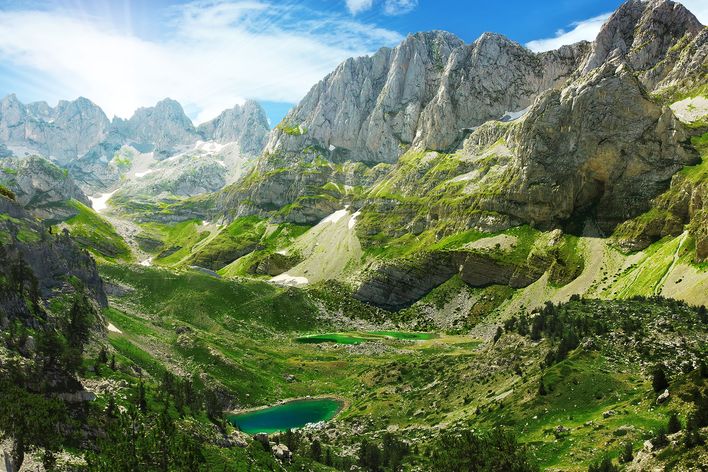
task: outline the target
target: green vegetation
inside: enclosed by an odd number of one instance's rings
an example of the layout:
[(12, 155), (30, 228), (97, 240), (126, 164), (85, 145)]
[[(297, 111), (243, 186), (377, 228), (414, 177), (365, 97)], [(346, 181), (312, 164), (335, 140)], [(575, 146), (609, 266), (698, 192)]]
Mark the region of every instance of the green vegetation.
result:
[(315, 344), (326, 343), (347, 344), (351, 345), (369, 341), (380, 341), (386, 338), (401, 340), (425, 340), (434, 339), (437, 335), (430, 333), (400, 332), (395, 331), (372, 331), (368, 332), (342, 333), (320, 334), (299, 337), (294, 340), (302, 344)]
[(92, 209), (75, 200), (71, 200), (68, 205), (78, 213), (62, 225), (69, 229), (73, 239), (90, 251), (98, 258), (104, 260), (119, 260), (128, 261), (132, 259), (130, 248), (109, 222)]
[(299, 343), (306, 344), (334, 343), (341, 344), (359, 344), (368, 340), (366, 338), (334, 333), (335, 334), (324, 334), (300, 337), (296, 338), (295, 341)]
[(10, 199), (11, 200), (15, 200), (16, 198), (14, 192), (3, 185), (0, 184), (0, 195)]
[(284, 120), (278, 124), (276, 128), (291, 136), (299, 136), (303, 135), (307, 132), (306, 128), (301, 125), (295, 125), (289, 124)]
[(432, 339), (436, 337), (436, 335), (431, 333), (419, 333), (409, 332), (387, 331), (372, 331), (367, 334), (377, 335), (394, 338), (394, 339), (411, 340), (425, 340)]

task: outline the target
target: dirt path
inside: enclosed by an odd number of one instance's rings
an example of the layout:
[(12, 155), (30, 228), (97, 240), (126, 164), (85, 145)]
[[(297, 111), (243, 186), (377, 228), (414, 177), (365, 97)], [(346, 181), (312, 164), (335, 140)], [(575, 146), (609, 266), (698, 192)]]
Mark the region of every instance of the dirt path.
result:
[(681, 236), (679, 243), (674, 253), (671, 263), (654, 288), (654, 295), (660, 295), (663, 287), (666, 281), (670, 275), (674, 268), (679, 258), (679, 254), (684, 242), (688, 236), (688, 231), (684, 231)]

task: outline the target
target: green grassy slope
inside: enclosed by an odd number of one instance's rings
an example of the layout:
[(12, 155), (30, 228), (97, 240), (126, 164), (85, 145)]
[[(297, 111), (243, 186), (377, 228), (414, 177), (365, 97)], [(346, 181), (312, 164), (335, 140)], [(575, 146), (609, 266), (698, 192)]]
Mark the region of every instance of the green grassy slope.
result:
[[(564, 470), (583, 470), (606, 451), (616, 457), (622, 441), (631, 440), (638, 449), (665, 422), (670, 411), (677, 410), (683, 421), (692, 407), (689, 397), (680, 393), (704, 384), (687, 365), (707, 355), (708, 328), (692, 308), (677, 302), (657, 299), (606, 302), (574, 300), (559, 310), (566, 326), (579, 326), (578, 344), (562, 359), (548, 362), (548, 353), (556, 350), (561, 340), (554, 331), (541, 331), (537, 339), (519, 333), (518, 318), (494, 339), (464, 334), (410, 340), (403, 336), (386, 336), (392, 329), (345, 330), (338, 319), (320, 310), (333, 302), (319, 298), (319, 289), (280, 289), (264, 283), (244, 280), (222, 280), (193, 271), (181, 272), (107, 265), (101, 269), (108, 282), (122, 285), (127, 294), (111, 298), (113, 307), (105, 315), (122, 333), (110, 333), (109, 342), (125, 362), (135, 363), (156, 377), (164, 368), (188, 376), (198, 374), (206, 384), (220, 388), (232, 397), (235, 408), (257, 406), (309, 395), (333, 395), (347, 400), (347, 407), (327, 429), (336, 436), (314, 433), (337, 454), (356, 446), (363, 436), (376, 443), (388, 427), (405, 428), (398, 435), (421, 446), (406, 460), (409, 466), (426, 467), (428, 450), (441, 424), (444, 430), (471, 427), (485, 430), (502, 424), (514, 430), (539, 465)], [(678, 392), (668, 405), (656, 406), (649, 368), (656, 362), (666, 363), (672, 390)], [(302, 344), (297, 338), (317, 332), (346, 332), (347, 339), (367, 340), (359, 344)], [(690, 452), (680, 448), (675, 454), (679, 461)], [(680, 338), (685, 340), (677, 352), (674, 342)], [(541, 381), (547, 394), (538, 394)]]

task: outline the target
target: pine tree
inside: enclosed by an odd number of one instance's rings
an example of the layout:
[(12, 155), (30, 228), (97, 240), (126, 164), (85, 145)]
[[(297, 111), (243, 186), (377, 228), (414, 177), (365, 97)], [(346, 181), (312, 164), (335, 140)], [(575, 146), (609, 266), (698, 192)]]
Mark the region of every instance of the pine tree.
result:
[(108, 400), (107, 406), (105, 412), (106, 412), (106, 416), (110, 418), (115, 418), (116, 414), (116, 406), (114, 397), (111, 395)]
[(498, 326), (496, 330), (495, 334), (493, 338), (493, 343), (496, 343), (501, 337), (503, 333), (503, 332), (502, 328)]
[(668, 445), (667, 431), (665, 427), (661, 426), (658, 431), (656, 436), (652, 440), (652, 444), (657, 448), (662, 448)]
[(547, 391), (544, 384), (543, 379), (541, 379), (539, 383), (538, 394), (539, 396), (543, 396), (547, 395)]
[(116, 368), (115, 355), (113, 354), (111, 355), (110, 364), (110, 369), (114, 371), (116, 370)]
[(310, 449), (310, 455), (314, 461), (320, 462), (322, 458), (322, 447), (320, 442), (318, 439), (314, 439), (311, 444)]
[(653, 368), (652, 386), (655, 392), (659, 393), (668, 388), (669, 384), (666, 375), (665, 370), (665, 366), (662, 364), (658, 364)]
[(609, 457), (605, 456), (602, 460), (597, 463), (594, 463), (589, 466), (588, 472), (618, 472), (619, 470), (617, 466), (613, 464), (611, 459)]
[(692, 448), (704, 444), (704, 441), (700, 434), (700, 428), (695, 413), (691, 413), (688, 417), (686, 425), (686, 432), (684, 438), (684, 445), (688, 448)]
[(326, 450), (324, 464), (331, 467), (333, 465), (332, 454), (331, 456), (331, 451), (328, 447)]
[(145, 414), (147, 412), (147, 408), (146, 393), (144, 384), (142, 380), (140, 380), (138, 388), (138, 407), (141, 413)]
[(619, 456), (619, 463), (626, 463), (630, 462), (634, 459), (633, 452), (633, 445), (631, 441), (625, 441), (622, 445), (622, 449)]
[(676, 412), (672, 412), (669, 417), (667, 424), (667, 430), (668, 434), (673, 434), (681, 430), (681, 425), (680, 421)]
[(100, 352), (99, 350), (98, 360), (100, 363), (105, 364), (109, 361), (108, 360), (107, 351), (104, 349), (106, 348), (101, 348)]

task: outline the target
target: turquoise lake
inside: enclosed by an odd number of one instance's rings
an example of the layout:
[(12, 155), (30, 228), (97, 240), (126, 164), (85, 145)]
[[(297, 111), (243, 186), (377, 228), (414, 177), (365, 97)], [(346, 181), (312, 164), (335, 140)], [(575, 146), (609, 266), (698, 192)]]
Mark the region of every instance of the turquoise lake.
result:
[(268, 433), (280, 432), (301, 427), (309, 423), (331, 420), (343, 407), (343, 402), (333, 398), (317, 398), (313, 399), (294, 400), (279, 405), (249, 412), (242, 413), (229, 416), (228, 420), (242, 431), (249, 434), (253, 434), (261, 432)]

